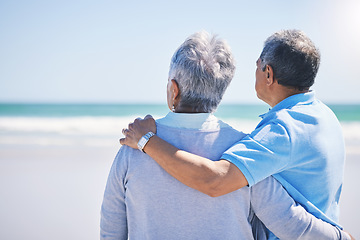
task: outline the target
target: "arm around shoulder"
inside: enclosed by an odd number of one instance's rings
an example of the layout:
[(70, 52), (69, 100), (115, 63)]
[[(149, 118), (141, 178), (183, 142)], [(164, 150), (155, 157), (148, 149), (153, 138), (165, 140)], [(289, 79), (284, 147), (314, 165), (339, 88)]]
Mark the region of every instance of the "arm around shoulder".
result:
[[(225, 160), (215, 161), (180, 150), (157, 136), (155, 135), (148, 139), (145, 146), (142, 146), (142, 150), (155, 160), (162, 168), (179, 181), (188, 186), (213, 197), (223, 195), (238, 189), (249, 184), (240, 170), (233, 164)], [(123, 132), (125, 138), (120, 139), (120, 143), (131, 147), (137, 149), (137, 144), (144, 134), (148, 133), (150, 131), (156, 133), (156, 128), (154, 119), (146, 116), (144, 120), (135, 120), (133, 124), (129, 124), (129, 129), (124, 129)]]
[(166, 171), (171, 175), (184, 184), (208, 195), (212, 197), (220, 196), (231, 192), (248, 185), (248, 183), (245, 177), (239, 169), (233, 164), (225, 160), (213, 161), (209, 159), (180, 150), (157, 136), (152, 136), (143, 150), (150, 156)]

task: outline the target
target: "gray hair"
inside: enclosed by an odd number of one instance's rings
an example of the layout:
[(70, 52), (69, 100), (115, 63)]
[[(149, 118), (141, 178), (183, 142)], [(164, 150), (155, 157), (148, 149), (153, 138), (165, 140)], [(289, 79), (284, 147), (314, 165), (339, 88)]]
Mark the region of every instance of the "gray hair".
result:
[(219, 39), (215, 36), (210, 36), (206, 31), (201, 31), (190, 36), (177, 50), (174, 54), (170, 63), (169, 78), (177, 81), (180, 91), (180, 105), (184, 107), (189, 107), (200, 112), (211, 112), (215, 111), (222, 98), (225, 91), (233, 78), (235, 70), (235, 63), (230, 48), (224, 40)]
[(314, 83), (315, 79), (320, 63), (320, 53), (313, 43), (302, 31), (296, 30), (283, 30), (272, 34), (265, 42), (263, 50), (260, 56), (262, 69), (264, 72), (267, 64), (273, 68), (274, 75), (279, 84), (295, 88), (301, 91), (310, 88)]

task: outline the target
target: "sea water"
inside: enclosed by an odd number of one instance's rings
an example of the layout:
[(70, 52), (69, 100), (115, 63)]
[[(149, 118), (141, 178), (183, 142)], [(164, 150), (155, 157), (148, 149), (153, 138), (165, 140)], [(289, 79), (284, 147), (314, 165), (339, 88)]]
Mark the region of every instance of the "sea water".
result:
[[(162, 104), (22, 104), (10, 103), (8, 104), (0, 103), (0, 117), (80, 117), (84, 116), (93, 117), (115, 117), (138, 116), (143, 116), (146, 114), (150, 114), (158, 116), (162, 116), (168, 112), (169, 110), (167, 106)], [(256, 120), (259, 114), (265, 113), (269, 108), (269, 106), (264, 104), (221, 104), (215, 113), (221, 118), (251, 119)], [(360, 121), (360, 104), (338, 105), (328, 105), (334, 112), (340, 121)]]
[[(169, 110), (166, 105), (156, 104), (0, 104), (0, 144), (13, 143), (14, 136), (21, 134), (38, 136), (38, 139), (45, 136), (54, 137), (48, 141), (48, 144), (61, 144), (61, 137), (68, 136), (86, 136), (96, 138), (98, 144), (107, 144), (106, 140), (105, 142), (101, 143), (101, 138), (105, 139), (106, 137), (113, 136), (121, 137), (121, 129), (127, 127), (128, 124), (136, 118), (151, 114), (155, 119), (166, 115)], [(259, 115), (268, 111), (268, 105), (221, 104), (215, 113), (215, 115), (235, 128), (248, 133), (252, 131), (260, 120)], [(329, 105), (340, 121), (343, 129), (345, 139), (349, 147), (349, 151), (360, 151), (358, 147), (360, 143), (360, 105)], [(18, 143), (22, 143), (21, 139), (17, 139)], [(66, 144), (72, 144), (69, 140)], [(46, 144), (43, 140), (41, 144)]]

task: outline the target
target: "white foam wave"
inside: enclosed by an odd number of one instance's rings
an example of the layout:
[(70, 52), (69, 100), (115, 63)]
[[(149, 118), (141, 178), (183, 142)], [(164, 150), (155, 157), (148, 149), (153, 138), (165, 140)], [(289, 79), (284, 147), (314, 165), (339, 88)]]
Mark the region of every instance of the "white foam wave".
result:
[(132, 116), (127, 117), (80, 117), (58, 118), (47, 118), (41, 117), (37, 118), (31, 117), (0, 117), (0, 146), (17, 145), (59, 146), (100, 146), (119, 145), (118, 140), (119, 138), (123, 137), (121, 130), (136, 118)]
[[(58, 118), (53, 118), (13, 117), (0, 117), (0, 143), (4, 143), (13, 144), (21, 142), (23, 137), (27, 142), (26, 137), (32, 136), (40, 144), (49, 144), (53, 143), (60, 144), (69, 144), (68, 138), (71, 137), (73, 142), (80, 138), (86, 139), (82, 141), (85, 142), (92, 138), (91, 144), (105, 144), (109, 139), (122, 137), (121, 130), (136, 118), (130, 115), (129, 117), (80, 117)], [(360, 154), (360, 122), (343, 122), (341, 123), (348, 152)], [(246, 133), (250, 133), (256, 126), (258, 121), (231, 119), (227, 119), (226, 122), (235, 128)], [(158, 116), (153, 117), (158, 118)]]
[(4, 132), (23, 133), (49, 133), (67, 135), (77, 135), (81, 134), (90, 135), (100, 135), (117, 134), (122, 131), (120, 130), (127, 126), (129, 122), (134, 118), (130, 117), (123, 118), (119, 117), (84, 117), (62, 118), (15, 118), (7, 117), (5, 118), (0, 118), (0, 131)]
[[(121, 133), (122, 128), (127, 127), (129, 123), (133, 121), (135, 117), (83, 117), (61, 118), (40, 118), (18, 117), (2, 117), (0, 120), (0, 132), (15, 133), (36, 133), (70, 135), (112, 135)], [(249, 133), (254, 129), (257, 123), (256, 121), (229, 119), (226, 122), (238, 130)]]
[(341, 123), (344, 137), (346, 146), (346, 153), (349, 155), (356, 155), (360, 156), (360, 122), (343, 122)]

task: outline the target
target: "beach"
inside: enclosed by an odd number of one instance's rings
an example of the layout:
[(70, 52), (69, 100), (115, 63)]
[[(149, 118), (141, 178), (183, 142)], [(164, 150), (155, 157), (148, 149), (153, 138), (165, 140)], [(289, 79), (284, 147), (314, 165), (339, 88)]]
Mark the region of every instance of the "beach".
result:
[[(27, 239), (41, 240), (84, 239), (90, 240), (99, 238), (100, 209), (107, 176), (114, 158), (120, 146), (118, 140), (121, 136), (121, 129), (126, 126), (135, 116), (74, 116), (61, 117), (31, 116), (0, 116), (0, 223), (2, 227), (0, 234), (0, 239), (14, 240)], [(354, 121), (341, 122), (346, 143), (347, 153), (343, 190), (340, 202), (340, 224), (356, 238), (360, 239), (360, 211), (358, 205), (360, 198), (360, 188), (358, 187), (360, 166), (360, 122)], [(256, 126), (257, 121), (249, 119), (228, 118), (228, 123), (245, 132), (249, 132)]]
[[(54, 240), (73, 239), (99, 239), (100, 207), (108, 173), (114, 158), (119, 148), (118, 139), (120, 135), (115, 130), (113, 135), (107, 135), (103, 128), (109, 129), (108, 125), (93, 131), (84, 125), (88, 121), (84, 119), (28, 119), (31, 123), (26, 124), (30, 129), (23, 129), (27, 126), (23, 125), (22, 129), (13, 130), (6, 133), (2, 132), (0, 142), (0, 222), (1, 226), (0, 239), (16, 240), (29, 239), (45, 240), (50, 239)], [(4, 124), (4, 120), (11, 123), (14, 128), (26, 119), (7, 119), (1, 118), (0, 122)], [(110, 121), (97, 119), (96, 122), (105, 123)], [(82, 130), (88, 129), (88, 133), (84, 134)], [(62, 127), (56, 128), (61, 121)], [(46, 127), (43, 122), (47, 122)]]

